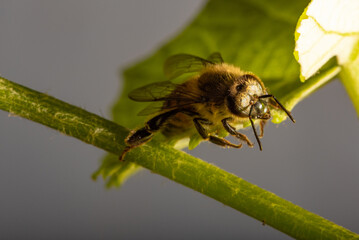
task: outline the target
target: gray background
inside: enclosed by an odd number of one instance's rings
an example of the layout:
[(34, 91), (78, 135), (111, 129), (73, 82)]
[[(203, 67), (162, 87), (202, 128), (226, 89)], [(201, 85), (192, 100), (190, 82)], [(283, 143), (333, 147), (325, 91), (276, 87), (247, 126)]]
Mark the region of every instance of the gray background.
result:
[[(40, 125), (18, 117), (9, 117), (7, 112), (0, 111), (0, 239), (145, 239), (197, 239), (201, 237), (208, 239), (289, 239), (285, 235), (207, 197), (145, 170), (127, 182), (122, 189), (105, 190), (103, 180), (93, 182), (89, 176), (97, 167), (103, 151)], [(11, 80), (46, 93), (110, 119), (110, 107), (121, 87), (116, 71), (145, 56), (184, 26), (201, 7), (202, 1), (149, 0), (133, 1), (10, 1), (0, 0), (0, 73)], [(354, 231), (359, 233), (359, 174), (359, 135), (358, 120), (348, 96), (339, 81), (335, 81), (301, 103), (292, 111), (298, 123), (285, 122), (279, 126), (268, 124), (263, 141), (264, 152), (254, 149), (228, 150), (204, 143), (190, 153), (225, 169), (276, 194)], [(252, 133), (246, 130), (253, 140)]]

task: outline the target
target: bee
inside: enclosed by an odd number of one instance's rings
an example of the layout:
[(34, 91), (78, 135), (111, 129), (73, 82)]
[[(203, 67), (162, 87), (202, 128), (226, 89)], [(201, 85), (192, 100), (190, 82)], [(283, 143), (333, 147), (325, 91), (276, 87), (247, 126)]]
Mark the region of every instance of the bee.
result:
[[(165, 136), (169, 138), (176, 136), (188, 137), (197, 132), (203, 139), (223, 147), (241, 148), (242, 144), (235, 144), (218, 135), (218, 129), (224, 130), (237, 139), (245, 142), (251, 148), (253, 144), (246, 135), (237, 131), (236, 126), (250, 121), (256, 139), (261, 151), (262, 147), (260, 140), (263, 135), (264, 124), (271, 118), (270, 108), (282, 109), (293, 122), (295, 122), (291, 114), (273, 95), (268, 92), (260, 78), (250, 72), (243, 71), (238, 67), (225, 63), (219, 53), (213, 53), (206, 59), (187, 54), (178, 54), (170, 57), (165, 61), (164, 68), (165, 74), (170, 81), (188, 73), (195, 74), (182, 83), (178, 84), (168, 81), (153, 83), (137, 89), (129, 93), (129, 98), (135, 101), (144, 102), (157, 102), (156, 106), (151, 105), (140, 112), (139, 115), (146, 115), (155, 114), (145, 124), (145, 126), (131, 132), (125, 140), (126, 147), (120, 157), (122, 162), (126, 153), (132, 149), (150, 141), (155, 133), (160, 131)], [(260, 134), (258, 135), (253, 120), (259, 120)]]

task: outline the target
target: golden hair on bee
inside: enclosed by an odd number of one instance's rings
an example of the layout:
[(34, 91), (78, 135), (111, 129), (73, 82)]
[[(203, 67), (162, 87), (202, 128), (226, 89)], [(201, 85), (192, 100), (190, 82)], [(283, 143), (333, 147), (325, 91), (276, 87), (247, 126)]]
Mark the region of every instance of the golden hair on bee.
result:
[[(247, 136), (237, 131), (235, 127), (240, 124), (244, 124), (249, 120), (260, 149), (262, 150), (260, 139), (263, 135), (264, 124), (271, 118), (270, 108), (274, 108), (283, 110), (293, 122), (295, 122), (291, 114), (273, 95), (268, 93), (262, 81), (255, 74), (243, 71), (238, 67), (225, 63), (219, 53), (213, 53), (206, 59), (187, 54), (179, 54), (169, 57), (164, 64), (164, 71), (167, 78), (171, 80), (188, 73), (195, 74), (179, 84), (168, 81), (153, 83), (129, 92), (129, 98), (135, 101), (144, 102), (155, 102), (155, 105), (151, 105), (140, 112), (139, 115), (153, 115), (142, 128), (132, 131), (125, 140), (127, 146), (119, 158), (122, 162), (126, 153), (132, 149), (150, 141), (156, 132), (160, 132), (169, 139), (175, 137), (180, 138), (189, 137), (196, 133), (206, 140), (223, 147), (241, 148), (242, 144), (235, 144), (217, 135), (219, 129), (224, 130), (237, 139), (246, 143), (250, 147), (254, 146)], [(260, 133), (258, 136), (253, 120), (259, 119)]]

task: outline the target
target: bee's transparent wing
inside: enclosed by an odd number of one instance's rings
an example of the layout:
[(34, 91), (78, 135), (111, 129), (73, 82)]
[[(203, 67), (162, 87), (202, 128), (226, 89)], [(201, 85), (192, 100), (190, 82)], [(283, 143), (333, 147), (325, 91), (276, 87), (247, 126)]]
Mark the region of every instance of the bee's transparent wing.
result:
[(164, 81), (162, 82), (156, 82), (136, 89), (129, 93), (128, 97), (132, 100), (140, 102), (146, 102), (163, 101), (167, 100), (188, 101), (193, 101), (197, 102), (201, 100), (201, 96), (197, 93), (191, 91), (191, 90), (180, 84), (175, 84), (169, 81)]
[(144, 102), (156, 102), (151, 104), (141, 111), (138, 115), (144, 116), (145, 115), (149, 115), (158, 112), (176, 109), (183, 108), (187, 106), (191, 105), (195, 103), (199, 103), (203, 101), (202, 97), (197, 93), (193, 92), (185, 87), (184, 85), (179, 84), (175, 84), (169, 81), (163, 82), (158, 82), (150, 84), (140, 88), (136, 89), (129, 93), (129, 98), (135, 101)]
[(211, 62), (215, 63), (216, 64), (220, 64), (224, 62), (224, 61), (220, 53), (219, 52), (215, 52), (211, 54), (207, 59), (208, 60)]
[(169, 81), (166, 81), (162, 82), (156, 82), (136, 89), (129, 93), (128, 96), (131, 100), (142, 102), (157, 101), (163, 101), (176, 89), (177, 85)]
[(145, 116), (149, 115), (156, 114), (163, 112), (171, 111), (171, 110), (184, 108), (198, 102), (192, 101), (188, 101), (183, 103), (174, 105), (175, 106), (164, 106), (163, 102), (154, 102), (150, 104), (140, 111), (137, 115), (140, 116)]
[[(138, 114), (141, 115), (149, 115), (158, 112), (186, 107), (196, 103), (200, 103), (204, 101), (198, 93), (192, 92), (183, 85), (173, 83), (169, 81), (164, 82), (156, 82), (136, 89), (129, 93), (129, 98), (135, 101), (144, 102), (158, 102), (149, 105)], [(208, 65), (212, 65), (222, 63), (223, 60), (220, 54), (216, 52), (209, 56), (208, 60), (195, 56), (187, 54), (179, 54), (169, 57), (166, 61), (164, 67), (165, 74), (167, 78), (172, 79), (186, 73), (198, 72)], [(170, 101), (175, 101), (175, 103), (164, 105), (162, 101), (172, 102)]]
[(197, 72), (201, 70), (206, 66), (208, 65), (215, 64), (209, 60), (204, 59), (199, 57), (188, 54), (178, 54), (170, 57), (166, 60), (164, 66), (164, 70), (165, 76), (169, 79), (173, 79), (183, 74)]
[(155, 102), (153, 103), (152, 103), (147, 106), (143, 109), (136, 115), (140, 116), (145, 116), (157, 113), (162, 111), (163, 103), (164, 102)]

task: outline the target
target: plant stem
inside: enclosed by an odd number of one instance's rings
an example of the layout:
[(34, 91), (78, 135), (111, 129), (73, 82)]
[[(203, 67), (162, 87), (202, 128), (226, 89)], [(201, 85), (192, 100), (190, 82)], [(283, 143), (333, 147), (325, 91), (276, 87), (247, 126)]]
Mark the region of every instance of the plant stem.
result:
[[(125, 160), (134, 162), (152, 171), (193, 189), (219, 201), (285, 233), (297, 239), (359, 239), (359, 235), (352, 232), (281, 198), (215, 166), (161, 143), (152, 140), (149, 144), (131, 151)], [(123, 140), (128, 132), (125, 128), (98, 116), (49, 96), (14, 83), (0, 77), (0, 108), (11, 113), (37, 122), (57, 130), (68, 135), (117, 155), (119, 155), (124, 147)]]
[[(334, 77), (340, 73), (341, 67), (336, 65), (328, 68), (319, 73), (306, 81), (287, 94), (283, 97), (282, 102), (288, 110), (293, 110), (294, 106), (307, 97), (325, 85), (329, 82), (334, 79)], [(287, 116), (283, 111), (275, 111), (272, 121), (275, 123), (279, 123), (283, 121)]]
[(359, 41), (358, 41), (355, 48), (354, 48), (349, 61), (343, 66), (343, 71), (340, 73), (340, 77), (342, 82), (348, 93), (349, 97), (350, 97), (355, 108), (357, 113), (358, 118), (359, 116)]

